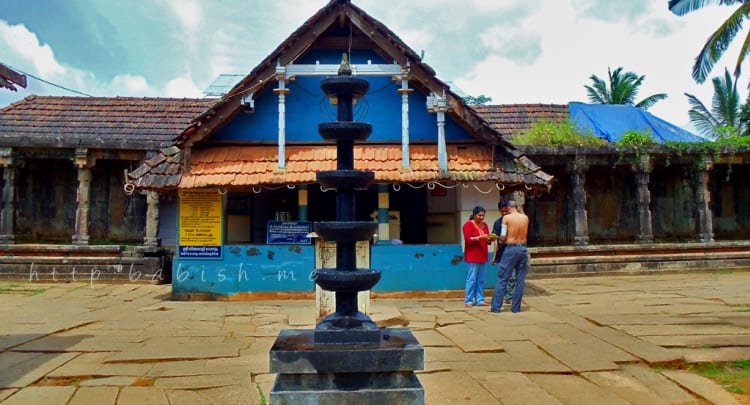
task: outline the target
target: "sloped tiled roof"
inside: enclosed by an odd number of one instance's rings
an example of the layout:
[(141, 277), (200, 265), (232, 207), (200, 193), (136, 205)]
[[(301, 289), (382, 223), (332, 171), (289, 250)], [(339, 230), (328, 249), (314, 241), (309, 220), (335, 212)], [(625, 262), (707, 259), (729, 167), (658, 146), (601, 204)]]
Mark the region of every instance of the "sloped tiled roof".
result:
[[(274, 146), (216, 146), (206, 149), (193, 151), (190, 160), (190, 173), (179, 174), (179, 149), (175, 147), (167, 149), (131, 175), (137, 188), (165, 187), (194, 188), (216, 186), (241, 187), (286, 184), (316, 183), (316, 171), (336, 170), (336, 145), (319, 146), (290, 146), (286, 148), (287, 161), (285, 170), (279, 170), (277, 158), (278, 148)], [(461, 182), (474, 181), (494, 181), (510, 187), (523, 184), (536, 188), (546, 188), (551, 178), (528, 159), (508, 160), (500, 168), (496, 168), (491, 149), (482, 145), (448, 145), (448, 174), (438, 172), (437, 145), (410, 145), (410, 169), (402, 169), (401, 154), (401, 145), (355, 145), (354, 153), (355, 169), (373, 171), (377, 182), (421, 182), (440, 180)]]
[(507, 139), (511, 140), (530, 128), (536, 122), (543, 120), (554, 122), (564, 122), (570, 118), (568, 105), (548, 104), (507, 104), (500, 105), (473, 106), (474, 110), (487, 121), (499, 133)]
[(156, 150), (171, 145), (176, 137), (185, 129), (193, 118), (208, 109), (216, 101), (205, 99), (144, 98), (114, 97), (81, 97), (29, 96), (0, 110), (0, 146), (26, 147), (80, 147), (104, 149)]

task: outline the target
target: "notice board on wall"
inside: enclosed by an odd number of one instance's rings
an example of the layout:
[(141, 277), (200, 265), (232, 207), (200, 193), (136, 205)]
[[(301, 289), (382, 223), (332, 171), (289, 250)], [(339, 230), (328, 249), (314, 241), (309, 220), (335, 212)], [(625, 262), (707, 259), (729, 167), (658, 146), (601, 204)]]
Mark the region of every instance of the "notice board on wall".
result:
[(223, 222), (222, 195), (215, 189), (184, 189), (179, 191), (179, 244), (178, 257), (183, 258), (194, 258), (198, 259), (213, 258), (221, 259), (222, 255), (222, 236)]
[(312, 223), (308, 221), (268, 221), (267, 228), (267, 244), (311, 244), (311, 238), (307, 236), (312, 230)]

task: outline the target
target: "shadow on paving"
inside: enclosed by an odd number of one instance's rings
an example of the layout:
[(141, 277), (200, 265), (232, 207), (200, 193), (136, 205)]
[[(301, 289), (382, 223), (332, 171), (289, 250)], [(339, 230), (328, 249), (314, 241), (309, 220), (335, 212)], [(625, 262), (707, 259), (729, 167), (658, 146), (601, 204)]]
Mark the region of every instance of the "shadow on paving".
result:
[[(84, 340), (93, 337), (92, 335), (57, 336), (39, 333), (41, 334), (10, 334), (0, 335), (0, 346), (2, 350), (0, 354), (0, 389), (23, 388), (37, 382), (54, 369), (68, 362), (81, 353), (66, 351), (66, 348), (72, 347)], [(21, 347), (44, 338), (44, 347), (26, 350)]]

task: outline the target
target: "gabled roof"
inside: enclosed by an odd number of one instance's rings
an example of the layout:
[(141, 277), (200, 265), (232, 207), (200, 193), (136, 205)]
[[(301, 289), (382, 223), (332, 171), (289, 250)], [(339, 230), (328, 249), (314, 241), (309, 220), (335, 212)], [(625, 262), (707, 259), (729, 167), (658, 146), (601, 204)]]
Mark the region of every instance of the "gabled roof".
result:
[(35, 96), (31, 95), (0, 110), (0, 146), (21, 147), (78, 147), (103, 149), (155, 150), (169, 146), (195, 116), (201, 114), (213, 104), (216, 100), (194, 99), (108, 97), (77, 97)]
[[(229, 120), (242, 109), (241, 98), (250, 93), (257, 93), (276, 84), (276, 68), (278, 64), (285, 66), (296, 61), (332, 27), (338, 24), (342, 26), (350, 22), (355, 32), (352, 40), (353, 46), (369, 47), (380, 54), (386, 60), (392, 60), (403, 66), (410, 65), (410, 84), (426, 94), (433, 92), (441, 96), (445, 92), (450, 114), (455, 121), (484, 142), (493, 145), (501, 145), (507, 148), (514, 149), (512, 145), (505, 140), (478, 114), (465, 103), (462, 98), (450, 90), (450, 86), (437, 78), (434, 70), (421, 60), (420, 56), (409, 47), (394, 33), (384, 25), (347, 0), (331, 0), (294, 32), (246, 76), (240, 81), (209, 110), (196, 118), (180, 137), (178, 145), (190, 146), (204, 138)], [(341, 41), (341, 48), (345, 49), (347, 41)]]
[[(264, 145), (259, 146), (214, 146), (210, 148), (194, 150), (190, 157), (190, 173), (183, 173), (180, 167), (181, 152), (177, 147), (166, 148), (131, 174), (136, 187), (144, 189), (169, 187), (190, 188), (225, 186), (230, 187), (248, 187), (284, 184), (302, 184), (317, 183), (316, 172), (323, 170), (336, 170), (336, 145), (312, 146), (290, 146), (286, 148), (287, 161), (285, 170), (278, 171), (278, 147)], [(401, 145), (380, 145), (376, 146), (354, 145), (355, 169), (375, 172), (375, 181), (401, 183), (439, 181), (457, 182), (492, 181), (511, 187), (525, 185), (536, 188), (546, 188), (551, 178), (532, 162), (527, 159), (505, 159), (501, 162), (494, 162), (492, 150), (482, 145), (447, 145), (448, 163), (448, 173), (442, 173), (438, 170), (437, 145), (410, 145), (411, 168), (406, 170), (401, 167)]]

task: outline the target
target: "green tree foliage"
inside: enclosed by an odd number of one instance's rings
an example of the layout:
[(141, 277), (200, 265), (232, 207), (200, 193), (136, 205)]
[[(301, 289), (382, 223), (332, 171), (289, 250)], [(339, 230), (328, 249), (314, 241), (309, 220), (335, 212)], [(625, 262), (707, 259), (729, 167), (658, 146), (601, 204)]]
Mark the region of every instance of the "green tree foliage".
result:
[(638, 91), (646, 76), (639, 76), (632, 72), (622, 72), (623, 68), (619, 67), (613, 71), (608, 68), (608, 81), (601, 79), (594, 74), (590, 78), (593, 82), (592, 86), (585, 86), (590, 102), (598, 104), (620, 104), (633, 105), (644, 110), (648, 110), (651, 106), (657, 102), (667, 98), (667, 95), (663, 93), (655, 94), (647, 97), (637, 103), (635, 101)]
[(464, 97), (464, 101), (469, 105), (473, 105), (477, 106), (484, 105), (491, 102), (493, 98), (483, 95), (484, 94), (475, 97), (473, 96), (466, 96)]
[(700, 134), (708, 138), (713, 139), (746, 135), (748, 130), (748, 105), (743, 105), (732, 77), (726, 68), (724, 77), (716, 77), (712, 79), (714, 91), (710, 110), (693, 95), (686, 93), (691, 108), (688, 113), (692, 124), (696, 127)]
[(581, 134), (570, 120), (562, 122), (553, 122), (545, 120), (541, 120), (536, 122), (526, 131), (512, 140), (513, 144), (526, 145), (551, 146), (600, 146), (607, 142), (594, 136)]

